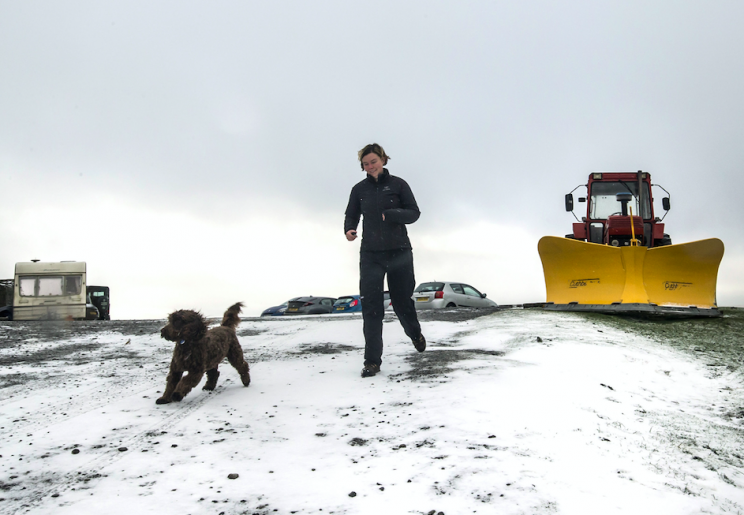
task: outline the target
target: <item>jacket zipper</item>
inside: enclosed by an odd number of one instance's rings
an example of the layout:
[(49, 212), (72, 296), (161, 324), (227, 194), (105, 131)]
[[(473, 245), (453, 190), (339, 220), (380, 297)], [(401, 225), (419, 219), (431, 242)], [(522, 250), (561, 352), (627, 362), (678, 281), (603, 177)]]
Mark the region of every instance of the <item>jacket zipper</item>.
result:
[(378, 212), (378, 221), (380, 229), (380, 238), (384, 243), (383, 230), (382, 213), (381, 213), (379, 201), (379, 193), (380, 187), (379, 189), (380, 183), (378, 178), (376, 185), (376, 205)]

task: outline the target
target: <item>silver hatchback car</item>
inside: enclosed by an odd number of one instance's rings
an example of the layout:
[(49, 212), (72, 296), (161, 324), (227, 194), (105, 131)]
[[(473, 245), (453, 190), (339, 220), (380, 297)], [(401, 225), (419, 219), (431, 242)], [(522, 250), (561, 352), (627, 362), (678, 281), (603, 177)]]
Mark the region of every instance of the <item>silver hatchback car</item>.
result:
[(486, 294), (480, 292), (472, 286), (466, 284), (454, 282), (430, 282), (421, 284), (414, 290), (413, 298), (416, 309), (435, 309), (461, 307), (474, 307), (479, 308), (494, 307), (498, 307), (498, 304), (491, 300), (486, 298)]

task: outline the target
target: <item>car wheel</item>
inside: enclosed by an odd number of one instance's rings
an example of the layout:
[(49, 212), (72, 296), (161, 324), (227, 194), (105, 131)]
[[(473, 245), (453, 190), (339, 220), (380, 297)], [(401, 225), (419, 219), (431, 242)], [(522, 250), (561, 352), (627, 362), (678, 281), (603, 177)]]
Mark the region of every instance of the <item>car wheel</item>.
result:
[(446, 305), (446, 308), (453, 308), (458, 307), (453, 303), (451, 302)]

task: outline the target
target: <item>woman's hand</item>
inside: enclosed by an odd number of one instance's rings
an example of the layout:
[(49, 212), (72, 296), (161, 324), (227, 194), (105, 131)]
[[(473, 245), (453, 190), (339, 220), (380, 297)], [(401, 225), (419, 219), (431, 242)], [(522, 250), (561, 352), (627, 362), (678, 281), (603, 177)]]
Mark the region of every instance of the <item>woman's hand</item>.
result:
[(355, 230), (350, 230), (346, 232), (346, 237), (348, 241), (354, 241), (357, 237), (357, 231)]
[(385, 221), (385, 215), (383, 212), (382, 216), (382, 220)]

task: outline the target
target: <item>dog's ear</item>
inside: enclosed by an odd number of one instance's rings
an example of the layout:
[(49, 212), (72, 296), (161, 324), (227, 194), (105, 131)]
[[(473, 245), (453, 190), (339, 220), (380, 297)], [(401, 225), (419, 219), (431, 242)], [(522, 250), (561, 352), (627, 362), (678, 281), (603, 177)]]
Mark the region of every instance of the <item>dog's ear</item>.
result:
[(207, 327), (202, 317), (200, 316), (184, 322), (188, 322), (181, 329), (179, 333), (180, 339), (188, 342), (199, 341), (207, 334)]

